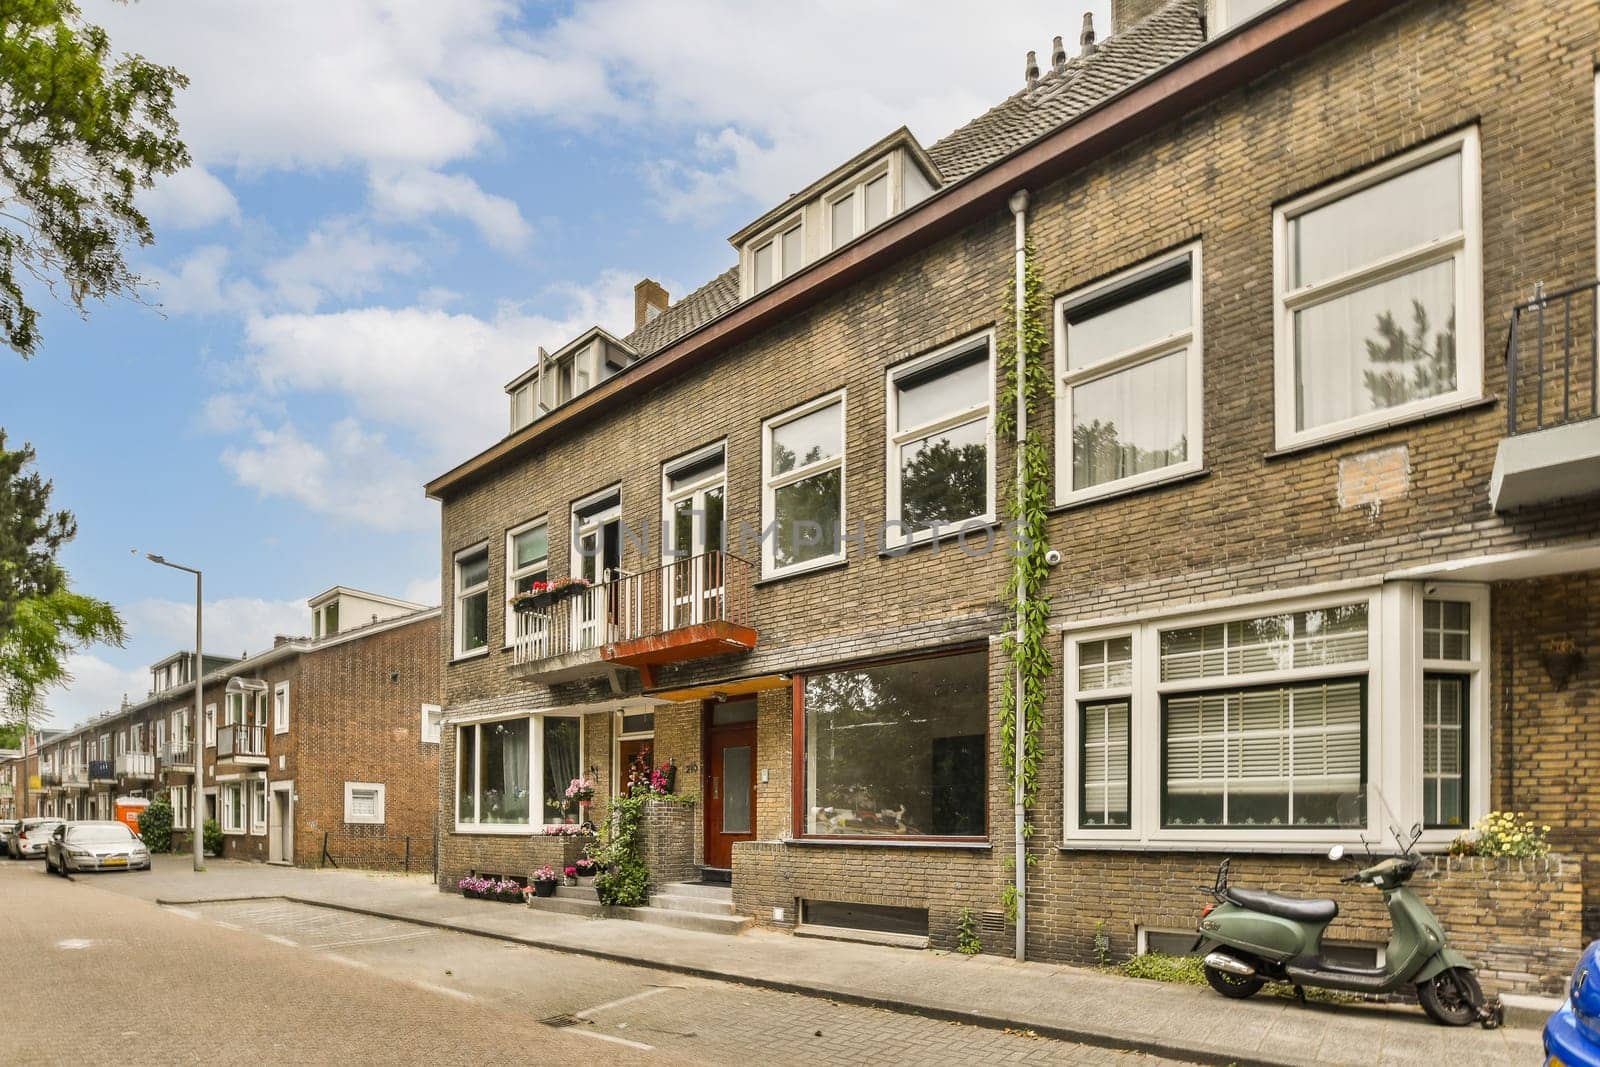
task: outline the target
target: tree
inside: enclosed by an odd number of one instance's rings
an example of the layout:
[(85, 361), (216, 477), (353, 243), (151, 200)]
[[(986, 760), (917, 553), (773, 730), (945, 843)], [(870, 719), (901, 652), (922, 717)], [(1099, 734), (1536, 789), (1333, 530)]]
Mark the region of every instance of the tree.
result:
[(47, 595), (23, 599), (17, 606), (9, 630), (0, 636), (0, 688), (5, 692), (7, 704), (13, 709), (33, 708), (45, 691), (66, 684), (71, 678), (65, 664), (71, 654), (98, 642), (121, 645), (126, 637), (122, 621), (111, 604), (66, 589), (64, 576), (62, 587)]
[(8, 0), (0, 6), (0, 329), (7, 344), (25, 358), (35, 354), (40, 340), (37, 309), (29, 304), (25, 288), (30, 278), (58, 296), (62, 287), (81, 315), (88, 300), (135, 294), (142, 280), (128, 268), (123, 252), (130, 241), (146, 246), (155, 240), (148, 220), (135, 204), (136, 191), (190, 163), (173, 110), (176, 92), (187, 85), (187, 78), (175, 69), (150, 63), (138, 55), (113, 56), (105, 31), (84, 21), (73, 0)]
[(18, 602), (27, 597), (48, 596), (59, 588), (62, 574), (54, 561), (57, 550), (76, 534), (76, 524), (68, 511), (49, 511), (49, 497), (53, 486), (36, 472), (25, 473), (36, 455), (29, 445), (14, 451), (6, 450), (6, 432), (0, 428), (0, 638), (5, 635)]
[(15, 724), (0, 724), (0, 749), (16, 750), (21, 748), (23, 736), (23, 727), (20, 722)]

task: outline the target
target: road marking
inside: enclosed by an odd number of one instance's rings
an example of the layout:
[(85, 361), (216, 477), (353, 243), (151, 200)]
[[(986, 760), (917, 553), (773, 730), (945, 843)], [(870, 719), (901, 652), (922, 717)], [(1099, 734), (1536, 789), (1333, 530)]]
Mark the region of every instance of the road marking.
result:
[(585, 1019), (610, 1009), (678, 988), (674, 986), (657, 986), (592, 1007), (583, 1011), (573, 1013), (573, 1017), (579, 1019)]
[(243, 927), (232, 923), (221, 920), (213, 920), (214, 924), (223, 928), (235, 931), (242, 931)]
[(81, 950), (90, 948), (94, 943), (89, 939), (73, 938), (59, 941), (56, 946), (59, 950)]
[(325, 954), (323, 958), (329, 961), (346, 966), (361, 969), (370, 969), (370, 966), (366, 963), (335, 954)]
[(170, 907), (166, 909), (170, 914), (176, 915), (191, 920), (198, 920), (202, 918), (198, 913), (187, 909), (175, 907)]
[(446, 995), (470, 1002), (475, 999), (471, 994), (458, 990), (420, 980), (411, 980), (411, 984), (419, 988), (429, 991)]
[(315, 946), (320, 949), (345, 947), (393, 942), (416, 939), (429, 936), (434, 932), (430, 930), (402, 934), (390, 935), (368, 938), (362, 938), (323, 943)]
[(599, 1033), (584, 1029), (564, 1028), (562, 1032), (626, 1046), (641, 1051), (655, 1051), (654, 1046), (606, 1034)]
[(299, 943), (289, 938), (273, 934), (264, 935), (267, 940), (292, 948), (299, 947)]

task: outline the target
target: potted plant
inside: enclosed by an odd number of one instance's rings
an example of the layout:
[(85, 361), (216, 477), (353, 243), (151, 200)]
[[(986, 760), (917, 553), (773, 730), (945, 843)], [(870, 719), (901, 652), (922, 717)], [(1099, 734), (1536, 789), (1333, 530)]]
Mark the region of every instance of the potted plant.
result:
[(494, 883), (488, 879), (473, 874), (462, 878), (458, 882), (458, 888), (463, 896), (469, 899), (483, 899)]
[(499, 901), (510, 903), (519, 903), (523, 900), (522, 887), (515, 880), (508, 878), (504, 878), (497, 883), (494, 898)]
[(565, 884), (570, 887), (577, 885), (577, 869), (575, 865), (564, 867), (564, 876)]
[(591, 884), (594, 877), (597, 873), (598, 868), (594, 860), (586, 855), (577, 859), (574, 866), (576, 879), (580, 885)]
[(550, 897), (554, 896), (558, 881), (558, 874), (551, 865), (547, 864), (534, 873), (532, 880), (536, 897)]
[(582, 776), (572, 779), (564, 793), (567, 803), (576, 803), (579, 813), (576, 821), (581, 824), (589, 822), (589, 810), (596, 791), (596, 785), (593, 779), (586, 776)]

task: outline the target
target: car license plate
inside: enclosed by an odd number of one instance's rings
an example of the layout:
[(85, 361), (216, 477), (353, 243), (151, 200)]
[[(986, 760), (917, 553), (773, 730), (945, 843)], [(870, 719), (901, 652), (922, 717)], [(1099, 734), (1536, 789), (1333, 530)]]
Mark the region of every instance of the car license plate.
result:
[(128, 864), (128, 859), (124, 856), (103, 857), (100, 864), (103, 867), (126, 867)]

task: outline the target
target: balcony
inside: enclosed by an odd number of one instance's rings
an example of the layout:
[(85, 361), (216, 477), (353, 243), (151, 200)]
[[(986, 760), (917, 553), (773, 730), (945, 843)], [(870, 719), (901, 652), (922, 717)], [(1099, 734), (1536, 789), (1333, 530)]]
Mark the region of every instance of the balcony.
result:
[(193, 775), (195, 768), (195, 756), (193, 746), (186, 741), (163, 744), (160, 756), (162, 772), (166, 774), (178, 774)]
[(62, 776), (61, 772), (51, 769), (45, 769), (40, 773), (41, 785), (44, 788), (60, 788), (62, 785)]
[(115, 782), (115, 765), (113, 760), (89, 760), (88, 765), (88, 778), (91, 784), (111, 784)]
[(1534, 299), (1513, 308), (1507, 343), (1507, 436), (1500, 442), (1490, 486), (1492, 509), (1502, 512), (1600, 493), (1600, 362), (1600, 281), (1545, 294), (1539, 286)]
[(510, 672), (515, 678), (547, 684), (606, 676), (623, 667), (638, 670), (645, 689), (654, 686), (654, 671), (658, 666), (750, 651), (759, 637), (750, 624), (750, 606), (754, 567), (749, 562), (717, 550), (669, 561), (649, 570), (592, 586), (542, 611), (519, 613)]
[(155, 755), (151, 753), (128, 752), (117, 757), (115, 763), (115, 771), (117, 778), (127, 780), (138, 780), (142, 781), (153, 780), (155, 776)]
[(218, 764), (230, 763), (236, 766), (263, 766), (267, 765), (266, 742), (266, 727), (246, 724), (229, 724), (218, 728), (216, 738), (216, 756)]
[(71, 791), (82, 791), (88, 788), (89, 781), (87, 767), (68, 767), (62, 772), (60, 784), (62, 788)]

